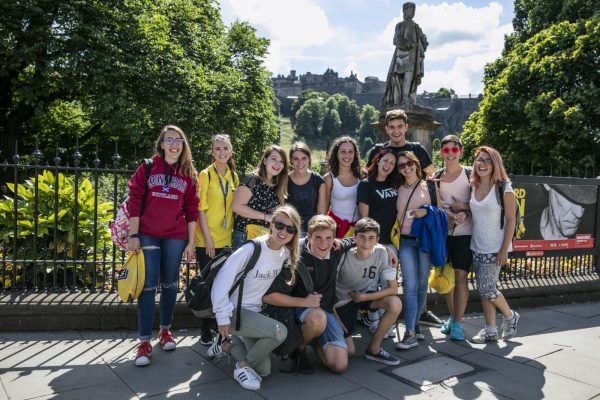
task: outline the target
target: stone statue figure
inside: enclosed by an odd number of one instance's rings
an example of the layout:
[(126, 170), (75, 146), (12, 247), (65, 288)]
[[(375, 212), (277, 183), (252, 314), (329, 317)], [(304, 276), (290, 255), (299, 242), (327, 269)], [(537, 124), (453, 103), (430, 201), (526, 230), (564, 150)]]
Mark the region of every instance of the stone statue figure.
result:
[(428, 44), (427, 39), (419, 26), (413, 21), (416, 5), (410, 1), (403, 4), (403, 20), (396, 25), (393, 42), (395, 49), (387, 77), (386, 86), (382, 103), (383, 108), (390, 108), (393, 106), (400, 106), (415, 105), (417, 89), (424, 74), (423, 61)]

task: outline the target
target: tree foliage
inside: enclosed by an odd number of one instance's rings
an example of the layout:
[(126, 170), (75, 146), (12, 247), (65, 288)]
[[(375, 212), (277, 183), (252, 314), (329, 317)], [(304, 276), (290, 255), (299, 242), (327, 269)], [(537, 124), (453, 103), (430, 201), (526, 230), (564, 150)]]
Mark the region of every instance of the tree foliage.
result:
[(351, 100), (347, 97), (343, 95), (339, 95), (338, 104), (338, 108), (337, 108), (341, 122), (341, 126), (340, 130), (345, 134), (353, 134), (360, 126), (360, 108), (357, 104), (355, 100)]
[(361, 154), (365, 154), (378, 140), (379, 130), (371, 125), (377, 122), (379, 117), (379, 113), (377, 109), (371, 105), (367, 104), (363, 106), (360, 117), (360, 127), (358, 131), (360, 150)]
[(342, 124), (338, 111), (334, 108), (330, 109), (327, 102), (327, 109), (324, 117), (321, 131), (322, 135), (330, 137), (334, 137), (338, 134)]
[(306, 102), (311, 99), (319, 99), (324, 101), (328, 101), (329, 95), (325, 92), (318, 92), (311, 89), (306, 89), (299, 94), (298, 98), (293, 101), (291, 107), (291, 115), (290, 119), (292, 127), (296, 126), (297, 113), (304, 104)]
[[(584, 175), (587, 171), (600, 170), (600, 107), (598, 103), (600, 75), (600, 21), (598, 11), (594, 10), (586, 15), (575, 11), (574, 3), (580, 3), (584, 10), (588, 1), (549, 1), (537, 2), (521, 0), (516, 8), (515, 34), (507, 39), (503, 56), (487, 66), (484, 80), (485, 86), (484, 97), (477, 112), (472, 115), (466, 123), (463, 137), (467, 154), (471, 154), (474, 147), (484, 144), (496, 147), (503, 153), (507, 165), (517, 171), (530, 171), (532, 164), (536, 172), (548, 173), (559, 168), (569, 168), (573, 174)], [(559, 18), (574, 18), (560, 22)]]
[(437, 92), (433, 94), (434, 99), (435, 98), (443, 98), (448, 99), (452, 98), (455, 94), (455, 91), (452, 89), (441, 87)]
[[(231, 134), (238, 154), (248, 155), (247, 163), (254, 163), (261, 148), (275, 138), (277, 130), (273, 107), (274, 96), (271, 88), (270, 75), (262, 64), (268, 45), (268, 40), (257, 37), (254, 28), (244, 23), (235, 23), (226, 29), (213, 0), (57, 1), (44, 0), (8, 0), (0, 3), (0, 126), (0, 147), (3, 157), (10, 156), (18, 139), (20, 154), (31, 152), (38, 139), (43, 153), (51, 158), (56, 144), (71, 149), (77, 136), (83, 153), (93, 153), (97, 145), (102, 153), (111, 154), (116, 139), (122, 148), (139, 148), (147, 155), (160, 128), (167, 123), (179, 125), (188, 135), (198, 162), (206, 162), (206, 146), (212, 132), (227, 131)], [(125, 160), (132, 160), (135, 152), (121, 152)]]
[(306, 137), (314, 137), (320, 134), (323, 126), (323, 122), (327, 111), (327, 107), (324, 101), (318, 98), (311, 98), (304, 103), (298, 111), (296, 115), (296, 127), (295, 129), (297, 134)]

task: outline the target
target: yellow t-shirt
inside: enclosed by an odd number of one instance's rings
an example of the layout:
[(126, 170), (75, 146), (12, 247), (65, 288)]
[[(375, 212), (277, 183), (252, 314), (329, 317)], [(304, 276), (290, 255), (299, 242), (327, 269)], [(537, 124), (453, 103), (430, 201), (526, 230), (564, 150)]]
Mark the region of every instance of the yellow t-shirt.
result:
[[(236, 173), (231, 171), (228, 167), (224, 177), (220, 177), (214, 169), (214, 163), (207, 168), (201, 171), (198, 177), (198, 186), (199, 210), (204, 212), (206, 216), (208, 228), (212, 238), (215, 248), (223, 248), (232, 244), (233, 218), (233, 213), (231, 206), (233, 196), (239, 181)], [(205, 247), (205, 239), (199, 224), (196, 230), (196, 247)], [(227, 193), (224, 204), (224, 192), (225, 188)], [(226, 228), (223, 227), (224, 217), (226, 220)]]

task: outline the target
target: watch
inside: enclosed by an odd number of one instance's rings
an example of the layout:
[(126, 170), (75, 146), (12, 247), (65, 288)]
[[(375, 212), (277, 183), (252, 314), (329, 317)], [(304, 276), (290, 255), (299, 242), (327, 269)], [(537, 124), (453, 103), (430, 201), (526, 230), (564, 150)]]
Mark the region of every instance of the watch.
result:
[(129, 233), (128, 238), (132, 239), (130, 238), (139, 238), (139, 234), (137, 233), (133, 233), (135, 234), (130, 234)]

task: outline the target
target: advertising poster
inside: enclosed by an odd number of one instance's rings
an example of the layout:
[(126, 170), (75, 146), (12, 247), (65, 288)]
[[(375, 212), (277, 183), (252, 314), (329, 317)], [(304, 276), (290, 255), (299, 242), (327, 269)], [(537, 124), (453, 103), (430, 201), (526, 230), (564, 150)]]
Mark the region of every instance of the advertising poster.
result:
[(517, 202), (523, 221), (523, 225), (513, 243), (513, 252), (526, 252), (527, 256), (534, 256), (551, 255), (547, 253), (553, 251), (580, 249), (592, 249), (595, 243), (596, 217), (596, 206), (598, 195), (598, 186), (548, 183), (528, 183), (516, 182), (513, 184)]

